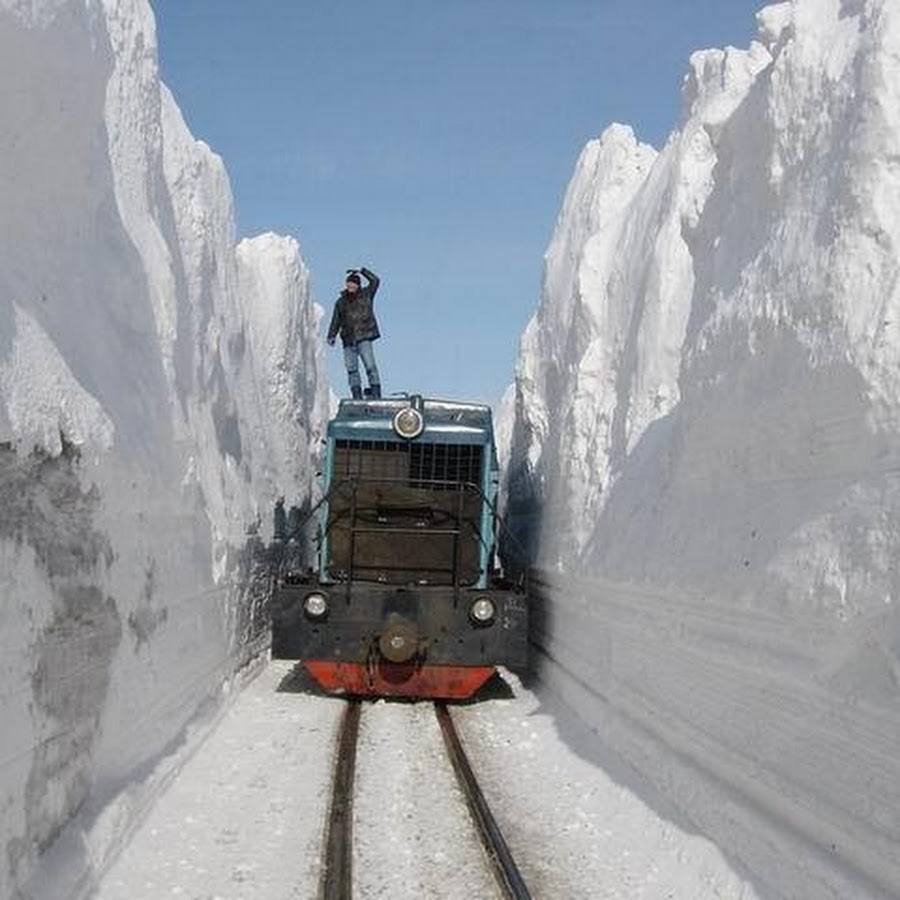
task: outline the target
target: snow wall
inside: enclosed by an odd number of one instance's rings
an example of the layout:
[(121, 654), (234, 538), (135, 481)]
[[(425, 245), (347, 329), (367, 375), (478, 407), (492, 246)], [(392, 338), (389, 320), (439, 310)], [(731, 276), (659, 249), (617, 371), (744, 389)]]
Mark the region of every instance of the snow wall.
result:
[(521, 339), (507, 487), (512, 524), (538, 566), (537, 677), (563, 697), (631, 767), (651, 795), (719, 844), (772, 898), (900, 897), (900, 288), (900, 6), (893, 0), (793, 0), (760, 11), (757, 37), (748, 50), (710, 50), (693, 54), (684, 84), (682, 122), (660, 152), (639, 143), (629, 128), (614, 124), (582, 151), (547, 254), (541, 303)]
[(159, 81), (154, 20), (147, 0), (0, 0), (0, 516), (0, 851), (0, 898), (77, 896), (114, 848), (103, 846), (103, 816), (117, 818), (114, 836), (140, 808), (140, 779), (183, 738), (185, 725), (218, 702), (234, 673), (266, 644), (260, 594), (249, 589), (258, 519), (267, 529), (275, 495), (303, 496), (309, 487), (312, 454), (329, 402), (318, 336), (321, 312), (308, 298), (308, 275), (295, 240), (268, 235), (237, 243), (228, 177), (219, 158), (191, 136), (172, 97)]

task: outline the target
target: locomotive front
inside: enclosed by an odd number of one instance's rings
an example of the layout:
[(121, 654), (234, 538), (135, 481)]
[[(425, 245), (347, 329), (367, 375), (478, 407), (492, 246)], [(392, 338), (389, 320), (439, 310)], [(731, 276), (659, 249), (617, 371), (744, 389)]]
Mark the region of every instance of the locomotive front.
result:
[(499, 476), (490, 409), (481, 405), (413, 398), (343, 401), (327, 429), (324, 495), (319, 511), (317, 566), (314, 572), (285, 571), (279, 576), (273, 604), (273, 654), (302, 660), (307, 670), (324, 689), (352, 694), (461, 699), (474, 693), (500, 665), (519, 670), (525, 668), (527, 617), (525, 595), (498, 579), (494, 569), (498, 522), (495, 507)]

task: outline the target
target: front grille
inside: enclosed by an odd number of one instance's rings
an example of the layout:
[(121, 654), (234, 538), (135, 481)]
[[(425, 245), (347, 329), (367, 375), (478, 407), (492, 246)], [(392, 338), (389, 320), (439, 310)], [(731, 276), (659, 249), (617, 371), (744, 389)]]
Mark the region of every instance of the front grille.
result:
[(481, 484), (482, 447), (477, 445), (415, 444), (410, 447), (410, 481), (415, 482), (445, 482), (449, 484), (469, 483)]
[(339, 480), (354, 476), (367, 480), (407, 481), (409, 472), (409, 446), (398, 442), (337, 440), (335, 452), (333, 480)]
[(394, 583), (445, 584), (474, 584), (480, 573), (482, 498), (481, 490), (483, 453), (482, 446), (378, 441), (337, 440), (335, 445), (328, 522), (330, 572), (339, 579), (357, 578)]
[(480, 484), (484, 449), (479, 445), (470, 445), (338, 440), (336, 446), (334, 477), (338, 479), (355, 476), (363, 479), (401, 481), (411, 486), (421, 486), (454, 488), (460, 484)]

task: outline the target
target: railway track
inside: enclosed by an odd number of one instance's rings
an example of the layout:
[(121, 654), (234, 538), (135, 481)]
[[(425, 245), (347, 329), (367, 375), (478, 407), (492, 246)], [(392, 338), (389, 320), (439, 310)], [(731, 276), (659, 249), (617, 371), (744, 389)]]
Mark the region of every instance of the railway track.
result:
[[(353, 884), (352, 869), (353, 844), (352, 839), (354, 779), (358, 735), (362, 704), (358, 699), (350, 699), (342, 720), (332, 785), (332, 794), (326, 836), (324, 865), (320, 885), (320, 900), (351, 900)], [(446, 750), (458, 782), (465, 798), (480, 841), (502, 895), (509, 900), (530, 900), (531, 896), (478, 784), (446, 704), (437, 702), (435, 710)]]
[(361, 710), (361, 700), (350, 699), (343, 715), (332, 785), (332, 794), (326, 838), (325, 857), (320, 894), (323, 900), (349, 900), (352, 896), (352, 805), (357, 743)]

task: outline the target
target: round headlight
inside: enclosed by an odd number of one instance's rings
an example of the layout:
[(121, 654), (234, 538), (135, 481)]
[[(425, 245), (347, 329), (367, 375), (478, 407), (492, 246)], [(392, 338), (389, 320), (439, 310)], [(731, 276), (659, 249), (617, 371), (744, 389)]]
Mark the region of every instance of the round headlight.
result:
[(402, 438), (411, 440), (419, 436), (424, 431), (424, 420), (422, 414), (416, 409), (412, 407), (405, 407), (395, 414), (393, 421), (393, 427), (396, 433)]
[(496, 613), (494, 602), (490, 598), (482, 597), (475, 600), (470, 607), (470, 617), (477, 625), (488, 625), (492, 623), (495, 617)]
[(303, 602), (303, 608), (305, 613), (308, 618), (315, 620), (323, 618), (328, 613), (328, 601), (327, 596), (321, 593), (315, 592), (307, 595)]

